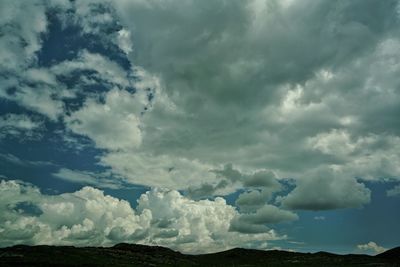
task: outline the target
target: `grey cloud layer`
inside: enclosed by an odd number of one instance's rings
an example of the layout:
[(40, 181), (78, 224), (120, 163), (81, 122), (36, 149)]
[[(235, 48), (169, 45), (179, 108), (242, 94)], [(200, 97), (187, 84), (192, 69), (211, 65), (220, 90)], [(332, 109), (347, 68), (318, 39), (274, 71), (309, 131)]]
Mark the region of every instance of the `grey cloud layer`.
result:
[[(326, 1), (298, 2), (285, 6), (273, 1), (259, 2), (247, 5), (234, 3), (228, 5), (227, 12), (217, 13), (226, 7), (226, 2), (220, 1), (204, 4), (191, 1), (181, 6), (178, 1), (172, 1), (167, 4), (156, 1), (147, 4), (136, 2), (122, 6), (127, 13), (136, 15), (125, 22), (137, 37), (134, 58), (147, 69), (160, 74), (169, 96), (183, 112), (178, 115), (160, 115), (157, 106), (145, 122), (148, 132), (144, 138), (144, 146), (160, 153), (181, 153), (183, 149), (190, 149), (185, 154), (189, 157), (229, 162), (247, 167), (278, 169), (284, 175), (302, 176), (303, 171), (318, 165), (339, 165), (358, 158), (341, 158), (341, 154), (327, 155), (307, 144), (308, 138), (317, 138), (337, 128), (349, 135), (350, 142), (377, 134), (379, 139), (391, 138), (398, 135), (391, 123), (380, 125), (396, 114), (395, 104), (400, 101), (395, 89), (398, 84), (395, 46), (398, 41), (398, 15), (395, 1), (379, 3), (373, 1), (333, 2)], [(371, 114), (383, 118), (370, 125)], [(371, 21), (368, 15), (374, 10), (380, 10)], [(383, 65), (390, 66), (390, 72), (382, 73)], [(364, 106), (364, 100), (376, 102)], [(152, 140), (164, 140), (152, 145)], [(373, 101), (376, 96), (383, 101)]]
[[(394, 127), (400, 101), (398, 91), (398, 63), (399, 23), (398, 2), (354, 1), (319, 1), (297, 2), (259, 1), (246, 3), (218, 1), (203, 3), (190, 1), (183, 5), (178, 1), (163, 2), (153, 1), (149, 3), (137, 2), (126, 4), (119, 10), (125, 25), (131, 29), (136, 51), (131, 57), (148, 70), (159, 74), (165, 90), (180, 112), (170, 114), (156, 105), (152, 113), (144, 119), (144, 132), (143, 147), (158, 154), (181, 155), (206, 162), (231, 163), (244, 170), (265, 169), (273, 170), (280, 177), (293, 177), (299, 180), (297, 188), (283, 200), (282, 205), (295, 209), (308, 209), (312, 210), (357, 207), (370, 201), (370, 191), (353, 177), (376, 179), (387, 177), (397, 179), (400, 175), (398, 167), (398, 127)], [(200, 186), (201, 191), (219, 189), (220, 183), (213, 187)]]
[[(277, 199), (285, 208), (314, 210), (358, 207), (370, 201), (370, 192), (356, 177), (366, 179), (399, 178), (400, 142), (398, 120), (400, 97), (397, 89), (400, 85), (398, 62), (400, 58), (399, 1), (184, 1), (98, 1), (49, 1), (51, 8), (75, 10), (71, 17), (60, 15), (64, 23), (77, 23), (86, 33), (101, 34), (103, 27), (110, 28), (117, 23), (122, 29), (102, 38), (118, 45), (136, 66), (131, 70), (124, 70), (115, 62), (104, 56), (83, 51), (75, 58), (47, 68), (35, 66), (35, 52), (41, 48), (40, 34), (46, 31), (45, 5), (41, 2), (23, 10), (11, 2), (2, 2), (3, 10), (28, 11), (34, 14), (18, 21), (8, 15), (1, 18), (2, 27), (8, 29), (0, 58), (19, 64), (0, 65), (9, 75), (1, 82), (9, 87), (21, 85), (13, 95), (0, 90), (0, 96), (16, 102), (53, 120), (61, 119), (69, 131), (83, 135), (93, 140), (95, 146), (104, 150), (99, 162), (130, 183), (187, 190), (194, 197), (217, 194), (227, 194), (241, 188), (252, 190), (241, 195), (237, 202), (241, 209), (263, 214), (273, 194), (262, 187), (280, 187), (275, 178), (295, 178), (297, 186), (290, 194)], [(102, 94), (104, 102), (92, 95), (87, 95), (82, 107), (67, 114), (64, 100), (76, 97), (81, 85), (100, 81), (109, 90)], [(59, 74), (91, 69), (97, 75), (83, 76), (75, 88), (67, 88), (55, 79)], [(150, 105), (146, 89), (150, 87), (155, 98)], [(137, 88), (136, 94), (126, 90), (130, 86)], [(19, 38), (25, 40), (27, 47), (18, 43)], [(7, 25), (19, 25), (12, 32)], [(286, 211), (284, 218), (296, 218)], [(33, 83), (40, 84), (38, 88), (29, 87)], [(170, 232), (161, 235), (174, 235)]]
[(281, 199), (283, 207), (292, 209), (309, 210), (325, 210), (345, 208), (356, 208), (361, 206), (370, 202), (370, 191), (364, 184), (357, 182), (356, 178), (331, 177), (322, 177), (305, 179), (298, 181), (297, 187), (285, 197)]

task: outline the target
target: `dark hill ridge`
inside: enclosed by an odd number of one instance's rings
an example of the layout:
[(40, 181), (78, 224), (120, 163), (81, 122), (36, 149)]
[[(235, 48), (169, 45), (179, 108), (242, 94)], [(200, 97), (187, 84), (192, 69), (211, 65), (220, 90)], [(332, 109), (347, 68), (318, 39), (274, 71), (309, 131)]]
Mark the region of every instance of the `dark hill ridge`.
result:
[(397, 259), (397, 261), (400, 261), (400, 246), (386, 251), (382, 253), (377, 255), (376, 257), (384, 258), (389, 259)]
[(120, 266), (237, 266), (400, 266), (400, 247), (394, 248), (376, 256), (360, 255), (338, 255), (325, 252), (309, 253), (305, 253), (282, 251), (275, 250), (267, 251), (237, 248), (221, 252), (201, 255), (186, 255), (163, 247), (127, 244), (123, 243), (110, 247), (80, 247), (80, 248), (69, 246), (31, 246), (19, 245), (7, 248), (0, 248), (0, 266), (111, 266), (115, 267)]

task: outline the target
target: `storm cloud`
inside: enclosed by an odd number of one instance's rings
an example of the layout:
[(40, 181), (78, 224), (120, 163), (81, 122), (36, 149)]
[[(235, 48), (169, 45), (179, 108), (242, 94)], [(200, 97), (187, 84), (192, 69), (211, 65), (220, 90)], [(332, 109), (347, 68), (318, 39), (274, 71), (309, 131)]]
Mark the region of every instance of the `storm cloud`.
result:
[[(385, 191), (387, 196), (397, 196), (400, 176), (400, 90), (400, 2), (365, 0), (342, 1), (304, 0), (201, 1), (155, 0), (110, 1), (106, 0), (74, 1), (63, 0), (18, 2), (9, 0), (0, 2), (0, 154), (20, 162), (53, 161), (35, 174), (48, 175), (43, 179), (29, 177), (36, 172), (19, 173), (17, 168), (5, 167), (0, 174), (5, 180), (0, 186), (20, 193), (4, 196), (4, 208), (9, 216), (0, 227), (3, 244), (34, 243), (103, 245), (130, 240), (173, 247), (188, 252), (214, 251), (250, 242), (277, 238), (273, 226), (298, 222), (300, 211), (323, 211), (362, 208), (374, 199), (369, 183), (398, 184)], [(140, 195), (136, 210), (116, 197), (108, 196), (93, 187), (120, 190), (140, 188), (147, 192)], [(55, 184), (89, 187), (55, 196), (43, 195), (37, 187), (14, 181), (12, 177), (51, 187)], [(31, 217), (19, 212), (15, 205), (26, 202), (40, 208), (42, 215)], [(71, 220), (55, 212), (73, 210), (80, 218), (65, 225), (51, 220)], [(101, 201), (94, 212), (86, 206), (90, 199)], [(113, 205), (124, 211), (97, 211), (103, 204), (106, 210)], [(215, 216), (216, 221), (206, 221), (202, 215)], [(115, 219), (117, 226), (104, 218)]]

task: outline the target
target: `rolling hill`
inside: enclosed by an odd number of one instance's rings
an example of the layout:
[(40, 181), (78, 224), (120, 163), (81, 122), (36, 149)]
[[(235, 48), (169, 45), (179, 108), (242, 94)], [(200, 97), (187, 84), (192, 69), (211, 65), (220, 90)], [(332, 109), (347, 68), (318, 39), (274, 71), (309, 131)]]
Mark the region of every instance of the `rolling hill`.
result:
[(110, 247), (83, 247), (61, 246), (32, 246), (20, 245), (0, 249), (0, 266), (111, 266), (115, 267), (122, 266), (239, 266), (400, 266), (400, 247), (395, 248), (375, 256), (348, 254), (350, 255), (338, 255), (326, 252), (308, 253), (291, 252), (274, 250), (267, 251), (237, 248), (217, 253), (198, 255), (186, 255), (163, 247), (127, 244), (123, 243)]

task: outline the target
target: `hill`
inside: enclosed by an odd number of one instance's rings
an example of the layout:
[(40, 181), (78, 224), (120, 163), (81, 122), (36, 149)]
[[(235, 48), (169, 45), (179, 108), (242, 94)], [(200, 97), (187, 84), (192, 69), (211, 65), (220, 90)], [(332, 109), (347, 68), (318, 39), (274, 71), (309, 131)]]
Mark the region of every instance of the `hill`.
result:
[(400, 266), (400, 260), (399, 255), (400, 247), (385, 252), (374, 257), (366, 255), (338, 255), (324, 252), (310, 253), (305, 253), (282, 251), (275, 250), (271, 251), (266, 251), (236, 248), (222, 252), (200, 255), (186, 255), (163, 247), (127, 244), (119, 244), (112, 247), (85, 247), (57, 246), (31, 246), (19, 245), (7, 248), (0, 248), (0, 266), (111, 266), (115, 267), (122, 266), (239, 266)]
[(400, 247), (395, 247), (397, 248), (390, 249), (382, 253), (377, 255), (376, 257), (382, 258), (395, 260), (400, 261)]

